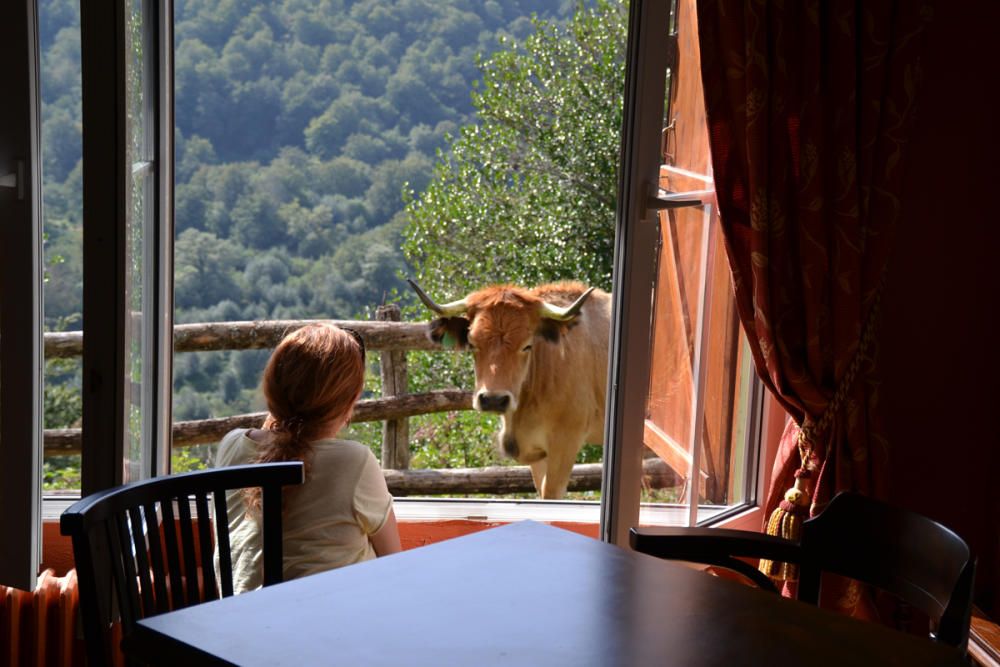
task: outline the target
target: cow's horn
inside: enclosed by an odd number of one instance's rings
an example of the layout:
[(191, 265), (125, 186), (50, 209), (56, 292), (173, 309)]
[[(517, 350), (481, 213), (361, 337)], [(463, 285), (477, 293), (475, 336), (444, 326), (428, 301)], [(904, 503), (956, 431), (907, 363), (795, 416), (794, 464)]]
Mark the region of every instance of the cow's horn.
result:
[(465, 299), (460, 300), (441, 305), (433, 301), (419, 286), (416, 282), (411, 279), (407, 278), (407, 281), (424, 304), (431, 310), (444, 317), (456, 316), (465, 312), (467, 308)]
[(592, 287), (588, 289), (570, 305), (564, 308), (543, 302), (541, 312), (543, 317), (560, 321), (569, 321), (577, 315), (588, 298), (595, 288)]

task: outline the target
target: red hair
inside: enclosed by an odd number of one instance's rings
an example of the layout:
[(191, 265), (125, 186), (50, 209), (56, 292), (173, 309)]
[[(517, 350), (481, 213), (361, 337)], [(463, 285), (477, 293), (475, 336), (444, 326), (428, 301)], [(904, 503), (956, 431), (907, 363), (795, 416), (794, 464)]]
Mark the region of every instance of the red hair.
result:
[[(264, 370), (262, 388), (269, 414), (261, 427), (269, 433), (259, 448), (255, 463), (303, 460), (308, 476), (313, 441), (334, 423), (349, 415), (363, 388), (365, 371), (364, 348), (355, 335), (330, 323), (311, 323), (286, 335), (275, 349)], [(251, 507), (259, 507), (261, 489), (249, 489), (248, 500)]]

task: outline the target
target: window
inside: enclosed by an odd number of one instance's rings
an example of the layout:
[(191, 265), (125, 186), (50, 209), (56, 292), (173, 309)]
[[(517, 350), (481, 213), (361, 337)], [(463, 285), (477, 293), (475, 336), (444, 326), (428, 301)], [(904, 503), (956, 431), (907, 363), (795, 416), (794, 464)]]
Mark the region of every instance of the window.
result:
[[(760, 393), (739, 328), (714, 201), (701, 89), (694, 2), (682, 0), (675, 3), (633, 2), (630, 27), (629, 74), (626, 85), (622, 190), (616, 251), (615, 314), (609, 404), (606, 493), (602, 529), (604, 539), (627, 545), (627, 529), (636, 524), (664, 522), (694, 525), (718, 520), (753, 504), (757, 481), (761, 406)], [(652, 452), (665, 463), (677, 482), (656, 502), (642, 502), (641, 486), (644, 452)]]
[[(263, 409), (254, 392), (268, 351), (258, 347), (229, 355), (190, 351), (188, 323), (360, 316), (354, 301), (377, 305), (383, 292), (369, 287), (400, 269), (390, 205), (404, 182), (424, 186), (433, 164), (413, 154), (432, 150), (469, 119), (453, 111), (468, 98), (467, 74), (458, 65), (494, 44), (478, 23), (501, 15), (452, 14), (432, 29), (477, 37), (440, 68), (413, 50), (400, 49), (398, 32), (408, 28), (386, 15), (327, 15), (303, 5), (309, 14), (285, 22), (267, 2), (242, 16), (223, 5), (184, 3), (175, 19), (170, 0), (120, 0), (82, 6), (83, 216), (85, 221), (83, 298), (87, 333), (83, 361), (83, 493), (168, 470), (174, 409), (185, 428), (208, 417), (231, 417), (203, 397), (218, 397), (248, 413)], [(680, 12), (634, 0), (630, 10), (629, 93), (622, 156), (625, 174), (615, 261), (615, 329), (601, 502), (545, 503), (528, 498), (400, 503), (446, 516), (597, 521), (603, 514), (605, 537), (615, 540), (642, 516), (674, 521), (702, 522), (753, 502), (759, 405), (726, 290), (724, 256), (714, 230), (710, 169), (679, 162), (683, 147), (677, 108), (665, 107), (696, 99), (697, 67), (685, 60), (676, 37), (663, 41), (664, 26), (693, 32), (693, 4), (682, 0)], [(373, 101), (382, 89), (391, 99), (423, 102), (393, 126), (371, 131), (387, 110)], [(643, 462), (652, 453), (666, 463), (655, 465), (670, 488), (645, 495), (640, 484)], [(661, 189), (688, 194), (698, 205), (658, 213), (649, 204)], [(173, 276), (178, 285), (178, 383), (172, 387)], [(0, 471), (23, 480), (37, 477), (27, 458)], [(455, 117), (419, 119), (433, 100)], [(189, 432), (182, 429), (174, 451), (207, 462), (211, 455), (178, 447)], [(501, 16), (503, 24), (526, 35), (530, 26), (517, 17)], [(371, 39), (354, 39), (356, 22), (370, 19)], [(372, 56), (362, 62), (340, 46), (346, 34), (352, 47)], [(386, 79), (389, 64), (403, 53), (407, 65)], [(177, 199), (177, 272), (174, 268), (173, 207)], [(421, 44), (449, 49), (447, 40), (428, 38)], [(3, 392), (3, 412), (19, 404)], [(212, 30), (228, 30), (222, 45)], [(674, 127), (662, 149), (663, 128)], [(175, 87), (179, 120), (172, 117)], [(180, 64), (174, 85), (174, 51)], [(238, 238), (243, 250), (224, 240)]]
[[(437, 127), (436, 100), (415, 93), (435, 89), (439, 98), (445, 82), (430, 78), (437, 53), (423, 50), (420, 69), (411, 55), (426, 48), (427, 42), (358, 12), (345, 16), (275, 8), (261, 3), (238, 22), (211, 5), (188, 5), (177, 17), (175, 48), (178, 54), (177, 317), (185, 333), (208, 340), (214, 322), (228, 320), (283, 320), (270, 325), (243, 326), (252, 347), (287, 327), (291, 318), (365, 319), (382, 294), (399, 285), (392, 276), (397, 259), (390, 251), (358, 253), (359, 243), (383, 244), (395, 194), (384, 187), (401, 171), (414, 177), (415, 148), (435, 141), (410, 121), (419, 115), (427, 127)], [(649, 511), (677, 521), (689, 520), (681, 506), (704, 496), (705, 519), (752, 500), (754, 417), (759, 413), (728, 290), (728, 270), (716, 234), (710, 191), (702, 207), (666, 213), (650, 237), (629, 237), (619, 275), (648, 265), (652, 285), (658, 261), (662, 275), (653, 320), (656, 337), (629, 319), (640, 344), (627, 346), (635, 358), (623, 372), (639, 388), (625, 400), (651, 409), (638, 418), (636, 437), (661, 458), (659, 480), (675, 480), (671, 488), (650, 495)], [(267, 350), (234, 350), (218, 339), (212, 352), (179, 346), (175, 361), (175, 417), (183, 423), (184, 443), (206, 443), (231, 427), (256, 425), (261, 418), (246, 415), (263, 409), (256, 388)], [(537, 503), (526, 493), (468, 503), (405, 500), (399, 503), (401, 517), (410, 511), (448, 516), (572, 516), (596, 523), (600, 512), (597, 502), (570, 508)], [(652, 179), (675, 190), (711, 190), (710, 175), (678, 184), (682, 170), (669, 165)], [(465, 451), (429, 454), (413, 451), (413, 468), (425, 467), (430, 458), (454, 467), (479, 467)], [(410, 441), (442, 439), (450, 424), (413, 420)], [(376, 449), (383, 441), (380, 424), (367, 422), (354, 425), (352, 435)], [(210, 465), (211, 447), (203, 444), (180, 449), (184, 466)], [(662, 91), (648, 133), (633, 140), (658, 146), (662, 128)], [(668, 94), (688, 104), (697, 96), (693, 85), (676, 76)], [(676, 33), (665, 51), (662, 39), (651, 39), (647, 48), (677, 59)], [(650, 301), (653, 295), (622, 281), (630, 299)], [(473, 436), (487, 443), (497, 421), (492, 419)], [(673, 19), (668, 14), (643, 18), (644, 26), (660, 20), (664, 30)], [(399, 138), (408, 132), (411, 152), (401, 161)], [(311, 91), (310, 108), (288, 94)], [(652, 362), (650, 382), (634, 380)], [(698, 486), (683, 483), (697, 469)], [(333, 72), (332, 82), (321, 86), (323, 72)], [(317, 68), (286, 75), (314, 61)], [(435, 296), (449, 301), (463, 294), (449, 293)], [(362, 170), (359, 160), (375, 165), (375, 170)], [(668, 377), (672, 357), (678, 377)], [(659, 245), (660, 256), (642, 253)], [(404, 49), (400, 34), (415, 42)], [(697, 80), (697, 68), (689, 64), (687, 71)], [(681, 389), (666, 391), (667, 380)], [(639, 488), (638, 476), (626, 484)], [(440, 67), (456, 67), (449, 58)]]

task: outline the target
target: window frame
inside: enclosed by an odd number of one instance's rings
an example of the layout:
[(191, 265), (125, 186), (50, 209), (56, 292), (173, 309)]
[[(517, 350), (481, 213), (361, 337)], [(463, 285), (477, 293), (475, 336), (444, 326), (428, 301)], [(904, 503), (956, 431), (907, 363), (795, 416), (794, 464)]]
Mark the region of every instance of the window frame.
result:
[[(705, 210), (705, 225), (710, 223), (709, 207), (717, 206), (711, 189), (676, 194), (670, 202), (656, 200), (661, 180), (662, 144), (667, 76), (675, 62), (676, 50), (663, 46), (662, 31), (678, 24), (674, 3), (633, 0), (630, 6), (621, 159), (614, 270), (614, 297), (605, 438), (605, 472), (602, 489), (601, 539), (626, 547), (629, 528), (648, 518), (640, 503), (640, 476), (644, 442), (642, 430), (649, 389), (653, 338), (653, 293), (657, 280), (660, 210), (685, 206), (683, 199), (697, 200)], [(784, 412), (772, 401), (768, 401), (758, 379), (752, 378), (748, 429), (747, 498), (714, 516), (700, 518), (695, 483), (687, 484), (685, 524), (722, 525), (759, 530), (762, 522), (759, 498), (770, 478), (764, 462), (772, 460), (779, 438), (775, 436), (775, 424), (783, 421)], [(693, 424), (700, 424), (704, 407), (708, 314), (704, 312), (706, 279), (702, 279), (696, 333), (692, 403)], [(689, 440), (692, 471), (699, 471), (701, 428), (693, 428)], [(711, 257), (719, 235), (705, 228), (701, 256)]]
[(645, 408), (648, 391), (653, 309), (650, 294), (656, 279), (656, 252), (659, 236), (657, 211), (649, 207), (648, 200), (659, 187), (660, 142), (644, 139), (661, 136), (668, 52), (660, 46), (662, 31), (670, 25), (671, 3), (644, 0), (630, 2), (620, 166), (621, 171), (616, 220), (612, 322), (610, 345), (604, 455), (605, 473), (602, 482), (602, 507), (600, 533), (602, 540), (623, 546), (628, 544), (628, 530), (639, 523), (641, 467)]
[(41, 558), (42, 386), (42, 229), (41, 212), (39, 34), (36, 0), (5, 2), (0, 9), (0, 56), (5, 67), (4, 88), (8, 102), (0, 108), (0, 216), (0, 245), (4, 250), (0, 270), (0, 452), (0, 573), (0, 584), (28, 590), (34, 587)]
[[(132, 176), (132, 166), (128, 161), (125, 31), (129, 0), (80, 4), (83, 117), (83, 160), (84, 280), (83, 413), (81, 478), (81, 496), (122, 484), (126, 447), (125, 433), (127, 398), (125, 383), (127, 364), (125, 345), (128, 322), (125, 284), (127, 279), (128, 190)], [(144, 256), (153, 259), (144, 278), (144, 289), (152, 288), (150, 313), (143, 313), (143, 333), (151, 350), (149, 376), (143, 375), (149, 414), (143, 415), (143, 449), (147, 454), (140, 478), (168, 472), (170, 448), (170, 381), (172, 352), (172, 267), (173, 55), (172, 32), (173, 10), (171, 0), (142, 0), (145, 16), (155, 20), (143, 36), (152, 43), (153, 58), (145, 63), (155, 81), (148, 88), (155, 97), (146, 108), (152, 125), (154, 180), (152, 238), (145, 239)]]

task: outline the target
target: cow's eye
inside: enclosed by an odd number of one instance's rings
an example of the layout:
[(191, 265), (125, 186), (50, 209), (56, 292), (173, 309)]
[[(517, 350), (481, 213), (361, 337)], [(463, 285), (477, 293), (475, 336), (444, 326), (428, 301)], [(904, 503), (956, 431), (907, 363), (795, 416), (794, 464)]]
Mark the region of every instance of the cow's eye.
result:
[(530, 344), (528, 345), (526, 345), (522, 350), (522, 352), (528, 352), (532, 349), (532, 345)]

